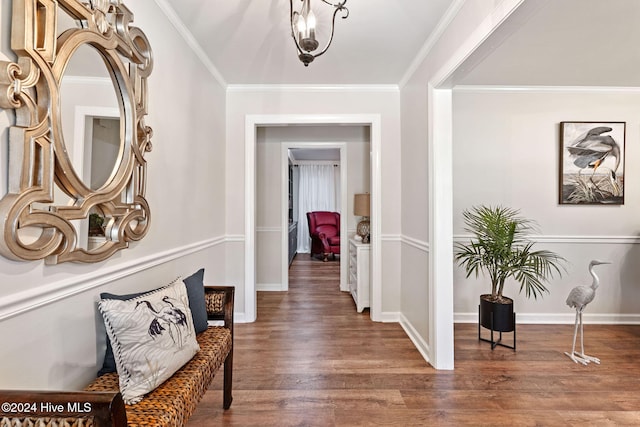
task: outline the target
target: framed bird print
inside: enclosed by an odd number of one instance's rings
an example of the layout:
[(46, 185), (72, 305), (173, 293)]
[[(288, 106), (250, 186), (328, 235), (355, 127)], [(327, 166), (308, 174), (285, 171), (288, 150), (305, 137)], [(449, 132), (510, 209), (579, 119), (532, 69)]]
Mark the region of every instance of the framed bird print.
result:
[(624, 201), (624, 162), (626, 122), (561, 122), (560, 131), (561, 140), (560, 149), (560, 204), (622, 205)]

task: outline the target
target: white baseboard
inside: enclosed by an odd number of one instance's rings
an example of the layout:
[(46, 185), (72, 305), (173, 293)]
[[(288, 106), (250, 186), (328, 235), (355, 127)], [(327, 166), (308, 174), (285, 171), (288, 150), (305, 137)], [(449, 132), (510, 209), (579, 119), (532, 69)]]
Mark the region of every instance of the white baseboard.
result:
[(398, 312), (382, 312), (380, 316), (380, 320), (378, 321), (385, 323), (399, 323), (401, 314)]
[(234, 312), (234, 323), (253, 323), (248, 321), (247, 322), (246, 315), (244, 312), (240, 313)]
[(259, 291), (265, 291), (269, 292), (280, 291), (284, 291), (282, 283), (256, 283), (256, 290)]
[[(516, 313), (516, 320), (518, 324), (575, 324), (575, 313)], [(585, 312), (583, 315), (583, 324), (628, 324), (635, 325), (640, 324), (640, 315), (636, 314), (617, 314), (591, 313)], [(454, 313), (454, 323), (478, 323), (478, 313)]]
[(418, 333), (413, 326), (404, 315), (400, 312), (400, 324), (407, 334), (419, 352), (427, 363), (431, 364), (430, 359), (430, 348), (428, 344)]

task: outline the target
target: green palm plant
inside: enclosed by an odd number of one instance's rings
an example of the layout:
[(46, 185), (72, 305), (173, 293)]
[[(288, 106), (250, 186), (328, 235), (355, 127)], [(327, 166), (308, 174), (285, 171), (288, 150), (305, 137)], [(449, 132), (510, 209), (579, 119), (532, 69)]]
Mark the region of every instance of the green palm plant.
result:
[(536, 300), (539, 295), (549, 292), (544, 283), (557, 273), (561, 277), (565, 259), (549, 250), (533, 250), (534, 243), (528, 239), (527, 235), (535, 230), (535, 222), (519, 216), (519, 211), (505, 207), (477, 206), (462, 212), (466, 226), (465, 231), (472, 233), (475, 237), (467, 244), (459, 243), (455, 244), (455, 261), (465, 269), (467, 278), (474, 274), (478, 277), (480, 273), (486, 273), (491, 281), (491, 294), (488, 301), (502, 303), (506, 301), (503, 292), (506, 280), (512, 277), (520, 286), (520, 293), (524, 288), (527, 298), (532, 295)]

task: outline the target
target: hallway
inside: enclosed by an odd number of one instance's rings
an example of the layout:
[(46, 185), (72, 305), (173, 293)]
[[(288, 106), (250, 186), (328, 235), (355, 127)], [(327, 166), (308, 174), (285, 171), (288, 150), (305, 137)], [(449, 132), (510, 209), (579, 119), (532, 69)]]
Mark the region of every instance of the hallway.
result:
[(218, 375), (187, 426), (432, 426), (564, 426), (571, 425), (640, 426), (640, 395), (637, 391), (637, 380), (640, 376), (640, 326), (585, 325), (587, 352), (601, 358), (602, 365), (575, 365), (562, 353), (570, 349), (574, 325), (520, 325), (518, 331), (518, 352), (499, 347), (491, 351), (489, 344), (477, 341), (477, 324), (456, 324), (456, 371), (436, 371), (426, 363), (399, 325), (370, 322), (368, 310), (358, 315), (351, 296), (338, 290), (339, 262), (324, 263), (299, 253), (290, 268), (290, 292), (260, 292), (258, 296), (258, 319), (254, 324), (236, 324), (234, 364), (234, 400), (230, 410), (222, 411), (222, 375)]
[(369, 318), (369, 310), (357, 314), (351, 294), (339, 291), (339, 261), (326, 262), (298, 253), (290, 269), (290, 292), (258, 292), (258, 320), (253, 324), (236, 324), (234, 363), (234, 399), (231, 409), (223, 414), (220, 392), (222, 376), (218, 374), (211, 388), (217, 393), (207, 393), (188, 426), (221, 425), (254, 426), (317, 426), (352, 425), (368, 419), (372, 412), (382, 412), (405, 407), (399, 388), (401, 384), (422, 383), (424, 376), (432, 377), (435, 371), (424, 360), (407, 337), (399, 324), (374, 323)]

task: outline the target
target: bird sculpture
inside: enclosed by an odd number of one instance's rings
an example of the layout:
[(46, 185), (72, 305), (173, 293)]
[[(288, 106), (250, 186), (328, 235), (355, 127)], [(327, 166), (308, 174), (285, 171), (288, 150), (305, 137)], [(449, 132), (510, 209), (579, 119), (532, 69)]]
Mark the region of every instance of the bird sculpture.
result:
[[(571, 353), (565, 352), (565, 354), (575, 362), (585, 365), (592, 362), (600, 365), (600, 361), (598, 358), (586, 355), (584, 351), (583, 327), (582, 314), (587, 305), (594, 300), (597, 289), (599, 285), (599, 279), (594, 270), (595, 265), (611, 264), (608, 262), (596, 260), (592, 260), (589, 265), (589, 272), (594, 279), (590, 287), (584, 286), (577, 286), (571, 290), (566, 300), (566, 304), (570, 307), (575, 308), (576, 312), (575, 324), (573, 340), (573, 345)], [(580, 325), (581, 352), (576, 352), (575, 348), (578, 329)]]

